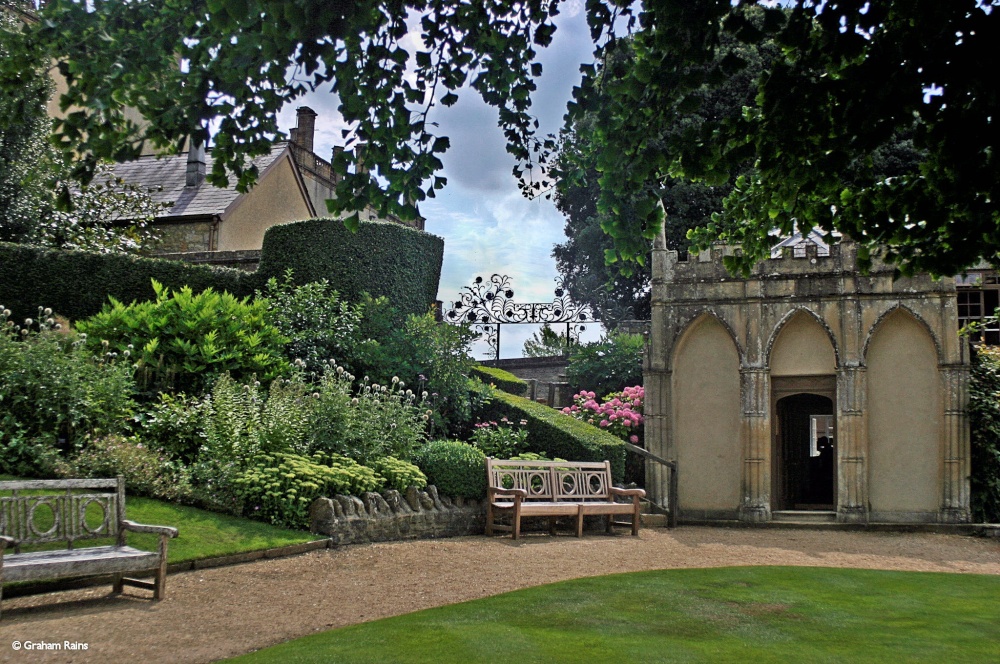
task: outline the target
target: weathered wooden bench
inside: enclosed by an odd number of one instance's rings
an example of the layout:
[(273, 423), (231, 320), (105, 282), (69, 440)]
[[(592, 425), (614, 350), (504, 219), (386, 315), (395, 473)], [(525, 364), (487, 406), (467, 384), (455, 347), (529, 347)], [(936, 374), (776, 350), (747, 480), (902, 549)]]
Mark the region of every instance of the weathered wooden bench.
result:
[[(640, 500), (646, 495), (643, 489), (623, 489), (612, 486), (610, 462), (569, 462), (500, 460), (487, 458), (488, 493), (486, 524), (486, 534), (491, 535), (496, 531), (512, 532), (514, 540), (520, 537), (522, 517), (550, 517), (550, 531), (554, 532), (556, 518), (560, 516), (575, 517), (577, 537), (582, 537), (584, 517), (590, 515), (607, 515), (607, 532), (611, 533), (614, 525), (631, 526), (633, 536), (638, 534), (640, 519)], [(631, 523), (614, 521), (615, 515), (632, 514)], [(497, 516), (512, 514), (512, 525), (497, 522)], [(616, 502), (617, 497), (628, 498), (630, 502)]]
[[(3, 583), (111, 574), (114, 592), (119, 593), (128, 585), (152, 590), (154, 601), (164, 596), (168, 539), (176, 537), (177, 529), (170, 527), (139, 524), (125, 519), (124, 479), (120, 477), (115, 479), (32, 480), (0, 482), (0, 600)], [(142, 551), (125, 545), (127, 532), (159, 534), (159, 552)], [(21, 552), (21, 547), (66, 541), (67, 549)], [(116, 537), (116, 544), (75, 548), (78, 541)], [(127, 578), (123, 575), (153, 571), (155, 581)], [(13, 547), (14, 553), (5, 555), (5, 549)]]

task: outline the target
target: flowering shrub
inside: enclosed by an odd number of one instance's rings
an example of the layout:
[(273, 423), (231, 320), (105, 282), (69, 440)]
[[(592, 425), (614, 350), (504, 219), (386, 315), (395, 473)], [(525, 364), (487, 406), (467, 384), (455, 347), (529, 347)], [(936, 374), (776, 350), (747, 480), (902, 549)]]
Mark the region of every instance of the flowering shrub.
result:
[(424, 407), (425, 393), (418, 395), (396, 376), (385, 385), (370, 382), (366, 375), (355, 392), (352, 388), (354, 377), (341, 367), (326, 372), (317, 388), (315, 409), (311, 429), (311, 446), (313, 450), (339, 453), (366, 465), (386, 455), (408, 460), (415, 448), (426, 440), (426, 430), (430, 414)]
[(642, 410), (644, 390), (641, 385), (627, 387), (621, 392), (608, 395), (601, 404), (597, 402), (593, 391), (582, 391), (574, 396), (574, 405), (563, 408), (562, 412), (583, 421), (602, 428), (624, 440), (637, 444), (640, 440), (638, 429), (644, 421)]
[(385, 481), (375, 471), (342, 456), (317, 454), (310, 457), (287, 453), (261, 455), (255, 458), (245, 471), (233, 479), (234, 492), (242, 503), (243, 513), (279, 525), (295, 528), (309, 528), (309, 507), (316, 498), (338, 494), (356, 495), (381, 488)]
[(186, 501), (191, 498), (192, 492), (189, 473), (185, 467), (162, 453), (149, 449), (138, 438), (110, 435), (95, 438), (89, 441), (73, 459), (61, 465), (58, 473), (66, 477), (84, 477), (99, 478), (124, 476), (127, 491), (132, 494), (149, 496), (170, 501)]
[(97, 358), (83, 346), (85, 340), (61, 329), (50, 309), (39, 309), (39, 319), (26, 319), (21, 326), (8, 319), (12, 313), (0, 304), (0, 471), (29, 476), (43, 476), (51, 471), (59, 449), (66, 449), (92, 435), (121, 432), (135, 405), (132, 398), (135, 388), (129, 364)]
[(193, 461), (204, 439), (203, 428), (203, 412), (207, 402), (195, 397), (190, 397), (182, 393), (160, 393), (155, 401), (144, 406), (132, 419), (131, 429), (141, 440), (186, 462)]
[(481, 422), (474, 425), (474, 431), (470, 442), (481, 450), (486, 456), (501, 459), (509, 459), (526, 449), (528, 430), (521, 427), (527, 426), (527, 420), (521, 419), (517, 425), (505, 416), (498, 421)]
[(421, 489), (427, 485), (427, 478), (416, 465), (391, 456), (387, 456), (374, 461), (370, 466), (385, 479), (386, 487), (403, 492), (411, 486)]

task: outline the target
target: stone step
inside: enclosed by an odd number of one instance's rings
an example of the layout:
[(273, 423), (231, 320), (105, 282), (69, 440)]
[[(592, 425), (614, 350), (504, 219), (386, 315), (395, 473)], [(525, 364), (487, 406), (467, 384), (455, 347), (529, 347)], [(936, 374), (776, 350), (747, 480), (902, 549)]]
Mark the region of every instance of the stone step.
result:
[(642, 527), (657, 527), (666, 528), (668, 523), (668, 516), (663, 514), (642, 513), (640, 517), (640, 522)]
[(836, 512), (823, 510), (780, 510), (772, 512), (772, 522), (803, 523), (836, 523)]

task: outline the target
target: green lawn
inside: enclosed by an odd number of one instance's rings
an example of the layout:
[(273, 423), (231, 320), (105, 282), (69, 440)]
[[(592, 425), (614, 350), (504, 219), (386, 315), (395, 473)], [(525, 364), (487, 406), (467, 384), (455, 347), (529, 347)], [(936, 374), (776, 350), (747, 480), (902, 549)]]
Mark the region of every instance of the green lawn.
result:
[(438, 663), (509, 662), (834, 662), (1000, 662), (1000, 577), (993, 576), (787, 567), (749, 567), (646, 572), (575, 580), (429, 610), (312, 635), (231, 660), (235, 662), (431, 662)]
[[(147, 498), (126, 496), (126, 518), (140, 523), (178, 527), (178, 537), (170, 540), (167, 560), (171, 563), (185, 562), (199, 559), (243, 553), (312, 541), (321, 538), (306, 532), (279, 528), (268, 524)], [(158, 546), (158, 535), (128, 533), (128, 544), (140, 549), (155, 550)], [(80, 546), (106, 544), (112, 541), (98, 539), (80, 543)], [(65, 548), (65, 543), (49, 545), (45, 548)], [(5, 475), (0, 475), (0, 480), (20, 479)], [(40, 527), (45, 527), (46, 523), (39, 523)]]

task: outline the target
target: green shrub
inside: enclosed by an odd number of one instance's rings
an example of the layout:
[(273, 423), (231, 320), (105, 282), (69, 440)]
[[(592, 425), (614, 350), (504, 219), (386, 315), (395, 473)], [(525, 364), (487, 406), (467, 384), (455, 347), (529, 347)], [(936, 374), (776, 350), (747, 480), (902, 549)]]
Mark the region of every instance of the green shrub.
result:
[(110, 296), (121, 302), (153, 300), (156, 296), (150, 284), (153, 279), (173, 289), (189, 286), (196, 293), (210, 287), (219, 292), (225, 291), (242, 296), (252, 294), (253, 290), (244, 283), (249, 274), (241, 270), (129, 255), (46, 249), (24, 245), (0, 243), (0, 301), (5, 302), (18, 320), (33, 315), (39, 306), (50, 307), (57, 313), (74, 321), (89, 317), (101, 311)]
[(325, 279), (349, 302), (359, 302), (363, 293), (389, 297), (403, 314), (425, 314), (436, 300), (443, 256), (443, 239), (430, 234), (391, 222), (362, 222), (357, 233), (348, 230), (339, 219), (315, 219), (271, 227), (265, 233), (257, 279), (281, 278), (290, 267), (294, 271), (295, 284), (305, 284)]
[(969, 389), (969, 409), (971, 436), (971, 504), (973, 521), (1000, 523), (1000, 348), (980, 348), (975, 352)]
[(397, 323), (393, 308), (384, 298), (365, 300), (361, 333), (364, 339), (357, 349), (355, 367), (358, 375), (367, 375), (375, 382), (386, 384), (395, 375), (420, 393), (427, 392), (427, 406), (431, 411), (431, 435), (460, 434), (468, 427), (471, 417), (471, 408), (468, 375), (475, 363), (469, 355), (468, 347), (473, 336), (469, 329), (436, 321), (431, 314), (407, 316), (402, 325)]
[(266, 303), (238, 299), (228, 293), (217, 293), (210, 288), (196, 295), (189, 286), (173, 292), (154, 280), (155, 301), (126, 304), (113, 299), (99, 314), (77, 323), (77, 330), (88, 335), (88, 344), (95, 349), (108, 341), (111, 351), (125, 357), (131, 356), (138, 362), (137, 377), (144, 388), (157, 391), (200, 391), (210, 386), (218, 375), (228, 372), (238, 379), (255, 375), (266, 381), (288, 371), (289, 365), (283, 358), (283, 347), (287, 339), (275, 328), (265, 321)]
[(479, 365), (472, 367), (470, 375), (477, 377), (484, 383), (493, 385), (495, 388), (517, 396), (526, 396), (528, 388), (528, 383), (511, 373), (500, 368)]
[(323, 371), (328, 360), (333, 359), (345, 366), (359, 341), (360, 308), (342, 300), (326, 279), (302, 285), (296, 285), (293, 280), (293, 271), (289, 268), (281, 281), (273, 277), (269, 279), (263, 291), (257, 291), (258, 298), (266, 299), (267, 321), (290, 340), (285, 347), (286, 357), (291, 360), (301, 360), (308, 371), (316, 373)]
[(135, 405), (132, 398), (135, 390), (131, 368), (127, 363), (99, 360), (85, 348), (82, 341), (66, 331), (57, 329), (50, 310), (41, 311), (42, 320), (29, 319), (23, 327), (7, 319), (11, 313), (0, 305), (0, 471), (18, 475), (37, 476), (51, 473), (60, 448), (69, 449), (89, 436), (123, 431)]
[(551, 455), (573, 461), (611, 461), (613, 481), (622, 482), (624, 478), (626, 453), (622, 441), (614, 436), (598, 428), (577, 420), (556, 410), (521, 397), (498, 392), (476, 413), (477, 419), (496, 421), (504, 417), (514, 420), (527, 419), (528, 439), (528, 451)]
[(414, 460), (427, 477), (429, 483), (435, 485), (439, 492), (445, 495), (476, 499), (482, 498), (486, 491), (486, 476), (485, 455), (478, 449), (466, 443), (448, 440), (437, 440), (427, 444), (416, 453)]
[(328, 371), (323, 377), (316, 393), (311, 448), (317, 451), (326, 451), (344, 455), (364, 464), (386, 456), (393, 456), (404, 459), (410, 458), (414, 449), (425, 441), (428, 416), (421, 399), (395, 376), (385, 384), (369, 383), (366, 375), (351, 397), (354, 376), (339, 368), (336, 372)]
[(233, 479), (234, 490), (246, 515), (290, 528), (309, 528), (309, 507), (316, 498), (341, 494), (355, 495), (380, 489), (384, 480), (370, 468), (364, 467), (349, 459), (332, 455), (317, 454), (310, 457), (287, 453), (256, 456), (245, 470)]
[(193, 461), (204, 440), (203, 432), (205, 401), (183, 394), (160, 393), (155, 401), (142, 407), (132, 419), (132, 431), (151, 447), (155, 447), (185, 462)]
[(421, 490), (428, 484), (427, 478), (417, 465), (390, 456), (374, 460), (370, 466), (385, 479), (387, 488), (394, 489), (404, 493), (411, 485)]
[(574, 346), (569, 358), (567, 377), (575, 393), (585, 390), (596, 392), (598, 398), (602, 398), (611, 393), (621, 391), (628, 386), (642, 384), (642, 355), (645, 342), (643, 336), (638, 334), (615, 333), (596, 342)]
[(527, 420), (520, 420), (517, 425), (506, 417), (502, 417), (499, 421), (493, 421), (477, 423), (470, 442), (484, 453), (488, 457), (503, 459), (511, 459), (514, 455), (524, 451), (527, 446), (528, 430), (522, 427), (527, 426)]
[(185, 502), (191, 499), (192, 493), (189, 473), (184, 466), (143, 445), (138, 439), (112, 435), (93, 438), (63, 468), (61, 474), (67, 477), (100, 478), (124, 476), (126, 489), (130, 494), (142, 495), (175, 502)]

